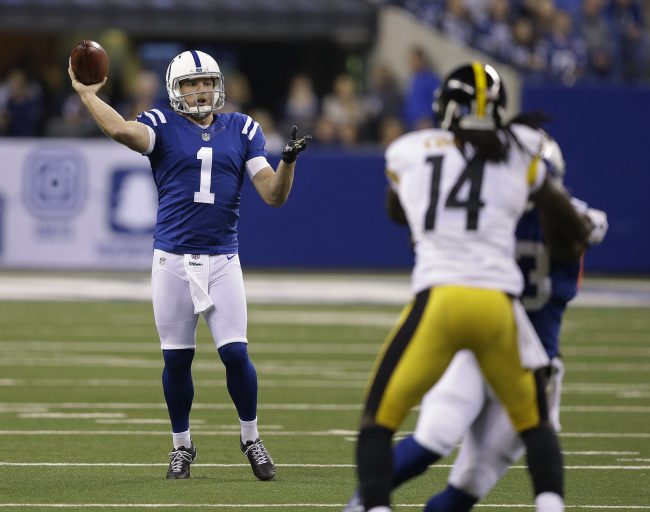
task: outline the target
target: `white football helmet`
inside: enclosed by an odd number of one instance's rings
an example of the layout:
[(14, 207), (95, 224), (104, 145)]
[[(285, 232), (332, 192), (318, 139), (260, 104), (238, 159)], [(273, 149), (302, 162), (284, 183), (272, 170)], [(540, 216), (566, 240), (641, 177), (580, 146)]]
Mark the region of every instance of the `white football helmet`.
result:
[[(166, 75), (166, 86), (171, 106), (175, 111), (188, 114), (200, 118), (214, 112), (223, 107), (225, 98), (223, 76), (217, 63), (211, 56), (201, 51), (191, 50), (177, 55), (169, 64)], [(199, 78), (210, 77), (214, 82), (212, 105), (207, 105), (190, 107), (185, 98), (199, 93), (180, 94), (180, 81)]]

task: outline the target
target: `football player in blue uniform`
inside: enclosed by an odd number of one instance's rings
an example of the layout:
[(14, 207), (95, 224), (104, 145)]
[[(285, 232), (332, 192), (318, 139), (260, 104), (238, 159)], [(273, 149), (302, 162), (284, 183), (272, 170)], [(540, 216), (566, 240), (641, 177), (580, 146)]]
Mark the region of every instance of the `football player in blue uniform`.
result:
[(246, 173), (266, 204), (278, 207), (286, 202), (292, 184), (296, 159), (311, 137), (297, 138), (295, 125), (275, 172), (266, 160), (265, 137), (259, 124), (249, 116), (239, 113), (217, 113), (224, 103), (224, 80), (218, 64), (209, 54), (193, 50), (180, 53), (169, 64), (166, 75), (166, 86), (171, 107), (142, 112), (135, 121), (127, 121), (96, 95), (107, 79), (96, 85), (81, 85), (70, 67), (68, 71), (74, 88), (100, 128), (110, 137), (149, 158), (159, 200), (155, 230), (152, 272), (152, 295), (154, 314), (164, 359), (162, 382), (172, 428), (173, 449), (167, 475), (168, 479), (185, 479), (190, 477), (190, 465), (196, 457), (196, 448), (191, 438), (189, 418), (194, 394), (191, 367), (195, 352), (197, 323), (200, 313), (204, 316), (226, 371), (227, 387), (240, 419), (240, 448), (249, 460), (254, 474), (261, 481), (275, 478), (275, 464), (260, 439), (257, 424), (257, 374), (247, 352), (247, 318), (246, 301), (238, 252), (238, 224), (241, 189)]
[[(423, 399), (415, 432), (394, 447), (394, 488), (424, 472), (429, 465), (448, 455), (460, 441), (461, 446), (445, 490), (431, 498), (425, 507), (425, 512), (467, 512), (494, 487), (510, 466), (524, 454), (524, 447), (502, 406), (481, 375), (476, 359), (470, 351), (461, 351), (456, 357), (441, 380)], [(549, 357), (551, 365), (548, 369), (547, 399), (549, 419), (556, 431), (560, 431), (559, 414), (561, 386), (564, 370), (560, 356), (559, 337), (562, 318), (568, 303), (576, 296), (582, 269), (582, 256), (574, 253), (558, 254), (558, 249), (550, 256), (541, 227), (538, 210), (531, 205), (519, 220), (516, 231), (517, 262), (524, 276), (524, 289), (521, 299), (527, 314)], [(606, 214), (573, 198), (574, 208), (590, 218), (592, 229), (589, 242), (592, 246), (602, 241), (608, 228)], [(565, 165), (560, 148), (553, 139), (548, 137), (539, 155), (545, 160), (547, 170), (556, 180), (563, 181)], [(343, 512), (363, 512), (359, 495), (356, 491)], [(522, 115), (522, 122), (538, 124)]]

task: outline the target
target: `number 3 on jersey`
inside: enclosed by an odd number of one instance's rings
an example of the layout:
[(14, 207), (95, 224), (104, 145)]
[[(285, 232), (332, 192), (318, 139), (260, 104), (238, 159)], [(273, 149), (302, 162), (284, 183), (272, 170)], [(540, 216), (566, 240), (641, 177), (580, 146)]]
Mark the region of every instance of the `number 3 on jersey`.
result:
[(535, 311), (539, 310), (547, 303), (551, 296), (552, 288), (552, 281), (549, 275), (550, 271), (550, 258), (547, 250), (542, 242), (531, 240), (518, 240), (516, 246), (516, 254), (517, 262), (524, 276), (524, 289), (521, 299), (523, 304), (527, 311)]
[(194, 202), (210, 204), (214, 204), (215, 198), (215, 194), (210, 192), (211, 181), (212, 163), (213, 150), (209, 147), (201, 147), (197, 153), (197, 159), (201, 160), (200, 179), (200, 184), (199, 191), (194, 193)]
[[(480, 198), (485, 162), (475, 157), (467, 165), (450, 191), (444, 204), (446, 208), (465, 208), (467, 213), (466, 230), (474, 231), (478, 229), (478, 217), (480, 210), (484, 205)], [(431, 195), (431, 200), (425, 216), (425, 231), (431, 231), (435, 229), (437, 207), (439, 198), (443, 156), (427, 157), (427, 162), (432, 166)], [(469, 180), (469, 193), (466, 200), (460, 200), (458, 196), (460, 189)]]

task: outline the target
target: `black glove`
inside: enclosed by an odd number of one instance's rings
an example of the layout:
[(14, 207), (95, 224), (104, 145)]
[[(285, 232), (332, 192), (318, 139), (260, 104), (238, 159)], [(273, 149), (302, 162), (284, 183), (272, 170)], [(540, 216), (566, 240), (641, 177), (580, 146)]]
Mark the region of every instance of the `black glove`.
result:
[(291, 132), (289, 139), (282, 152), (282, 160), (286, 163), (292, 163), (296, 161), (298, 154), (304, 150), (307, 146), (312, 137), (311, 135), (306, 135), (299, 139), (296, 139), (297, 133), (297, 126), (294, 125)]

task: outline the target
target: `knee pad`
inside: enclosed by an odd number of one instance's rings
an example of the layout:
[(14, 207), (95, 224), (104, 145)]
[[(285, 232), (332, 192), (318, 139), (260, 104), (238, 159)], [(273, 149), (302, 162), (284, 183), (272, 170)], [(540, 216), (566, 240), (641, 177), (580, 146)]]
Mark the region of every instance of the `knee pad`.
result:
[(247, 344), (242, 342), (233, 342), (225, 345), (218, 349), (219, 355), (224, 365), (228, 368), (236, 368), (245, 365), (250, 361), (247, 349)]
[(177, 373), (185, 372), (190, 370), (195, 352), (195, 349), (178, 349), (176, 350), (163, 350), (163, 355), (165, 363), (165, 369), (170, 372)]

